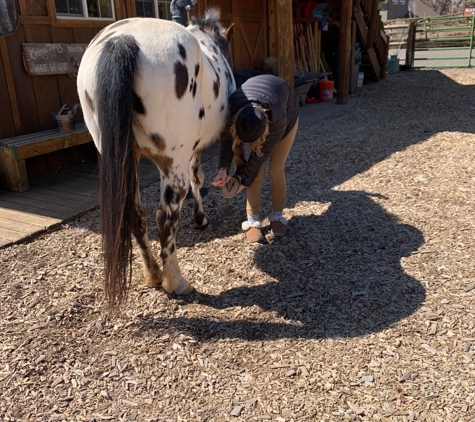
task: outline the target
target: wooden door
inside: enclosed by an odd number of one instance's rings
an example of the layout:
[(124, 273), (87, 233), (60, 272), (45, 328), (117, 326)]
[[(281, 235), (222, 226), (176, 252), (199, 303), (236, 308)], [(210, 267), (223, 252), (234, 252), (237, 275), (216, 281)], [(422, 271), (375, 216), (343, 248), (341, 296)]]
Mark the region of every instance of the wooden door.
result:
[(259, 68), (263, 59), (269, 55), (268, 36), (268, 23), (267, 0), (202, 0), (198, 2), (199, 7), (197, 12), (202, 13), (205, 8), (215, 5), (221, 8), (222, 23), (228, 26), (234, 22), (234, 33), (232, 41), (232, 47), (234, 63), (234, 70), (238, 71), (245, 70), (254, 70)]

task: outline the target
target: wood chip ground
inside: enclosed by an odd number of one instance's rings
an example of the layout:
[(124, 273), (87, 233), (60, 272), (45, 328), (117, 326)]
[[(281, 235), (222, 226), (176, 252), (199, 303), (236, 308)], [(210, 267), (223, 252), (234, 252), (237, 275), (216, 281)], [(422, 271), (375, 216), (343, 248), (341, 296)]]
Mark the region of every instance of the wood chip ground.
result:
[[(162, 291), (141, 286), (141, 263), (135, 249), (133, 264), (133, 288), (120, 314), (108, 318), (103, 302), (101, 248), (97, 210), (93, 211), (30, 242), (0, 249), (0, 421), (216, 421), (475, 421), (475, 74), (474, 70), (404, 71), (376, 84), (365, 85), (355, 108), (312, 126), (301, 127), (287, 164), (288, 200), (284, 215), (289, 219), (288, 236), (277, 240), (267, 231), (265, 244), (246, 244), (239, 226), (245, 215), (244, 193), (226, 201), (209, 182), (218, 166), (215, 158), (204, 164), (208, 191), (204, 204), (214, 224), (213, 229), (202, 233), (193, 229), (191, 200), (184, 203), (177, 246), (182, 271), (197, 289), (187, 297), (169, 297)], [(149, 231), (154, 252), (160, 251), (154, 219), (160, 189), (155, 183), (142, 192), (149, 217)], [(268, 181), (264, 189), (263, 216), (270, 212)]]

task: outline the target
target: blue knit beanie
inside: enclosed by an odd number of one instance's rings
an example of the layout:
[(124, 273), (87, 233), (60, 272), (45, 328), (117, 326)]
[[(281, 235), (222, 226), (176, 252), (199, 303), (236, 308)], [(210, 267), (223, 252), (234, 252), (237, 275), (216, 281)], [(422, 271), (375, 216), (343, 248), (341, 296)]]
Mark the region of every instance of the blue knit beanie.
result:
[(240, 140), (247, 143), (251, 143), (257, 140), (264, 133), (267, 123), (266, 116), (260, 108), (249, 105), (241, 110), (236, 121), (236, 131)]

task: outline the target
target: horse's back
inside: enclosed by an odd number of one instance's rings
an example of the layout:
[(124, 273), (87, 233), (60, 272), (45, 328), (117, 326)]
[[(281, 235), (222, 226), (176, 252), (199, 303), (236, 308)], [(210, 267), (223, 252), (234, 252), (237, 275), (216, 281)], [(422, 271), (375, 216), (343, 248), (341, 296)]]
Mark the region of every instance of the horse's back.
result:
[[(169, 154), (174, 146), (174, 155), (181, 154), (188, 160), (191, 153), (191, 148), (195, 141), (201, 138), (204, 121), (203, 116), (204, 105), (203, 94), (204, 88), (200, 82), (205, 66), (200, 44), (194, 35), (181, 25), (165, 20), (141, 18), (132, 18), (117, 22), (104, 29), (91, 43), (84, 54), (78, 77), (78, 87), (81, 103), (89, 105), (90, 113), (86, 110), (84, 114), (87, 125), (100, 151), (100, 124), (91, 104), (98, 103), (94, 97), (100, 84), (113, 82), (97, 80), (98, 63), (110, 62), (108, 66), (117, 66), (117, 62), (104, 53), (106, 45), (126, 37), (137, 45), (137, 68), (133, 86), (134, 91), (141, 104), (144, 113), (137, 113), (135, 132), (136, 139), (141, 149), (156, 153), (150, 134), (157, 134), (168, 141), (164, 145)], [(176, 144), (182, 145), (183, 140), (193, 138), (191, 147), (190, 141), (185, 141), (181, 151), (176, 149)], [(214, 139), (203, 139), (203, 145)], [(208, 124), (215, 124), (210, 120)]]
[[(194, 36), (181, 25), (167, 20), (146, 18), (132, 18), (119, 21), (106, 27), (92, 40), (83, 56), (78, 74), (78, 90), (88, 89), (92, 96), (98, 83), (96, 76), (97, 64), (99, 60), (108, 60), (102, 53), (106, 44), (120, 37), (128, 37), (136, 43), (138, 48), (138, 69), (140, 77), (136, 88), (140, 88), (140, 84), (147, 83), (161, 84), (165, 88), (170, 85), (166, 77), (173, 69), (183, 52), (192, 60), (197, 60), (201, 54), (198, 42)], [(119, 63), (110, 63), (111, 66), (117, 66)], [(151, 95), (158, 92), (150, 92)]]

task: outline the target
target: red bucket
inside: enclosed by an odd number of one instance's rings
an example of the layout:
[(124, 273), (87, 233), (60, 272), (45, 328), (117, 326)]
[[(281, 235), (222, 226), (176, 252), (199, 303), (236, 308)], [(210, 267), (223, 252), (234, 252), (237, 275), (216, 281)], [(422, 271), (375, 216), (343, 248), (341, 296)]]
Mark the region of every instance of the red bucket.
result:
[(320, 96), (319, 100), (322, 102), (332, 102), (333, 100), (334, 81), (329, 81), (321, 80), (317, 83), (319, 83), (319, 92)]

